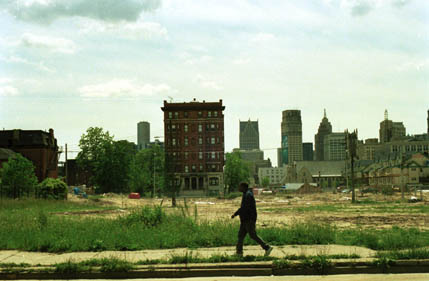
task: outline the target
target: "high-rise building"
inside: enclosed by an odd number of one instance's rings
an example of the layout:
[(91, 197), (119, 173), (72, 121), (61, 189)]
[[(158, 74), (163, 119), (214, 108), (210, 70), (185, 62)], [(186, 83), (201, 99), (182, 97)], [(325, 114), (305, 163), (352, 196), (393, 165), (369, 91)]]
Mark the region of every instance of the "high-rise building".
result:
[(145, 121), (144, 121), (137, 123), (137, 146), (139, 150), (142, 149), (146, 148), (146, 147), (150, 142), (150, 123)]
[(303, 160), (302, 132), (302, 127), (301, 114), (300, 110), (286, 110), (282, 112), (281, 133), (281, 162), (279, 166), (286, 164), (291, 164), (295, 161)]
[(345, 139), (346, 135), (347, 134), (339, 132), (336, 132), (329, 134), (324, 137), (324, 161), (342, 160), (346, 159), (346, 143)]
[(242, 150), (248, 150), (259, 149), (259, 130), (258, 121), (251, 121), (250, 119), (247, 121), (240, 121), (239, 147)]
[(218, 102), (199, 102), (194, 99), (191, 103), (174, 103), (164, 101), (164, 106), (161, 108), (164, 113), (164, 132), (167, 173), (175, 178), (174, 183), (180, 190), (181, 193), (191, 195), (205, 195), (216, 194), (223, 189), (224, 141), (224, 120), (222, 100)]
[(318, 133), (315, 136), (315, 160), (320, 161), (326, 160), (324, 158), (324, 137), (329, 134), (332, 133), (332, 128), (331, 124), (326, 116), (326, 108), (324, 111), (324, 116), (320, 124), (318, 129)]
[(309, 142), (305, 143), (303, 143), (303, 160), (306, 161), (312, 161), (314, 160), (313, 147), (313, 143)]
[(391, 142), (392, 140), (396, 140), (400, 139), (406, 135), (406, 131), (405, 127), (402, 122), (392, 122), (394, 121), (388, 119), (388, 112), (389, 111), (385, 110), (384, 119), (380, 124), (379, 135), (380, 143)]
[(427, 121), (427, 133), (429, 137), (429, 111), (428, 109), (427, 116), (428, 114)]

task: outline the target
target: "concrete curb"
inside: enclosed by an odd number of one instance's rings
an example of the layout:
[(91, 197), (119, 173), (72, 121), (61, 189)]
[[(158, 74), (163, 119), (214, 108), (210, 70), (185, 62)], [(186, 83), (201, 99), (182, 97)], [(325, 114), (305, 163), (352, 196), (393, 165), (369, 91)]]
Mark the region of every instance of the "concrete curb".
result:
[[(139, 266), (134, 270), (127, 272), (101, 272), (95, 267), (90, 270), (93, 272), (63, 273), (54, 273), (54, 266), (48, 267), (42, 267), (20, 268), (20, 272), (5, 272), (4, 269), (0, 271), (0, 280), (11, 280), (20, 279), (24, 280), (69, 279), (116, 279), (139, 278), (174, 278), (197, 277), (234, 276), (252, 276), (313, 275), (360, 274), (401, 273), (429, 273), (429, 260), (404, 260), (396, 261), (390, 265), (377, 265), (373, 262), (369, 261), (341, 261), (331, 261), (331, 266), (324, 268), (311, 268), (307, 267), (300, 261), (290, 261), (285, 268), (277, 268), (270, 262), (248, 262), (232, 263), (210, 264), (191, 264), (169, 265), (151, 265)], [(53, 272), (46, 272), (49, 270)]]

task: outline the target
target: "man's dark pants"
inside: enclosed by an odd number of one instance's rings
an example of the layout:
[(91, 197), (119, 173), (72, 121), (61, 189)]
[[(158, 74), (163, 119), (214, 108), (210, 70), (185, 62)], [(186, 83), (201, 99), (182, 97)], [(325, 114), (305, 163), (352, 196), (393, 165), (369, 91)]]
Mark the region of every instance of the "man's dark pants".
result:
[(249, 234), (250, 238), (251, 238), (257, 242), (264, 250), (266, 250), (270, 247), (256, 234), (256, 221), (248, 220), (244, 220), (240, 222), (240, 228), (238, 234), (238, 240), (236, 248), (236, 253), (239, 254), (243, 254), (243, 242), (247, 233)]

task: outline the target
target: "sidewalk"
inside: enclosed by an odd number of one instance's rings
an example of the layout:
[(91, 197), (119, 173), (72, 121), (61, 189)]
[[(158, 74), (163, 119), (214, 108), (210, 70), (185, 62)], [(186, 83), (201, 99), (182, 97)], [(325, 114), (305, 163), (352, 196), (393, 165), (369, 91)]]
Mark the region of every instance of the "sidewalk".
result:
[[(92, 252), (78, 252), (57, 254), (53, 253), (28, 252), (12, 250), (0, 251), (0, 263), (26, 263), (32, 265), (52, 265), (69, 261), (78, 262), (91, 259), (110, 258), (114, 257), (132, 262), (135, 262), (143, 260), (168, 259), (174, 256), (180, 256), (191, 253), (195, 256), (202, 257), (209, 257), (215, 254), (223, 254), (232, 255), (236, 252), (234, 247), (218, 247), (216, 248), (205, 248), (189, 249), (185, 248), (171, 249), (148, 250), (138, 251), (114, 251)], [(374, 256), (375, 251), (366, 248), (353, 246), (331, 245), (300, 245), (294, 246), (289, 245), (287, 246), (275, 246), (270, 256), (282, 258), (286, 255), (300, 255), (311, 256), (313, 255), (356, 254), (363, 258), (370, 258)], [(245, 246), (244, 251), (244, 255), (250, 255), (261, 256), (265, 252), (258, 246)]]

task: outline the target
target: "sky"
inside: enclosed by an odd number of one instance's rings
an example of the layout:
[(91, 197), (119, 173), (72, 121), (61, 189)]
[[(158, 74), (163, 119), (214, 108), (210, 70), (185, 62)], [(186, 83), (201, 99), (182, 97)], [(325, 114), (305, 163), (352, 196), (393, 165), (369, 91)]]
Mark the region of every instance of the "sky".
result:
[(239, 120), (259, 120), (260, 147), (276, 166), (276, 148), (280, 146), (280, 124), (283, 109), (301, 109), (304, 142), (313, 142), (325, 108), (334, 132), (358, 129), (359, 139), (376, 138), (387, 108), (390, 120), (403, 122), (409, 135), (426, 133), (429, 104), (429, 0), (419, 0), (193, 0), (0, 0), (0, 126), (5, 129), (46, 130), (53, 128), (60, 147), (68, 144), (70, 159), (75, 157), (81, 135), (90, 127), (102, 127), (119, 139), (137, 142), (137, 122), (145, 121), (151, 122), (151, 138), (163, 135), (162, 101), (189, 102), (193, 99), (211, 101), (222, 99), (225, 106), (225, 148), (227, 152), (239, 146)]

